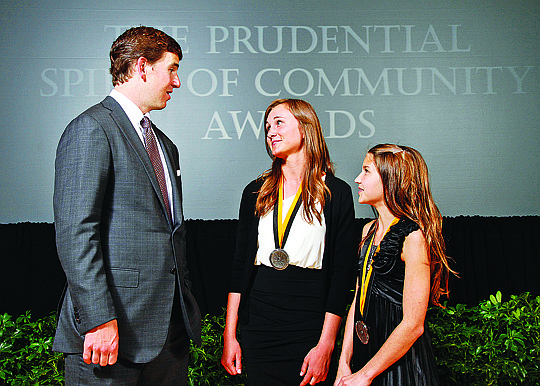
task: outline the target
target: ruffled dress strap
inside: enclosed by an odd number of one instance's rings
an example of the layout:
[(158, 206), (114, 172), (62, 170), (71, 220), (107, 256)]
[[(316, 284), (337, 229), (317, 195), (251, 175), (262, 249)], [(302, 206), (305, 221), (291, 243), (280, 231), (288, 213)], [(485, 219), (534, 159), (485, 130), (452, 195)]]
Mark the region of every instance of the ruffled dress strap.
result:
[(379, 251), (376, 254), (373, 262), (373, 266), (377, 273), (383, 275), (389, 272), (394, 267), (397, 262), (401, 262), (400, 257), (404, 240), (409, 234), (419, 229), (419, 225), (408, 218), (403, 217), (394, 225), (390, 229), (381, 242)]

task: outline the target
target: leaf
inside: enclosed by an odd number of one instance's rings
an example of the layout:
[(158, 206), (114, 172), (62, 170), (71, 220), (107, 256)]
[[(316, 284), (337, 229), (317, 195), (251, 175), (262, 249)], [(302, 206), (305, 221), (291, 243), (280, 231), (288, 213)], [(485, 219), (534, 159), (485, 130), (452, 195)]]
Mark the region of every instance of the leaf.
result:
[(528, 293), (510, 296), (510, 300), (502, 303), (502, 293), (499, 291), (487, 300), (479, 302), (476, 306), (456, 306), (454, 310), (448, 306), (449, 312), (430, 312), (427, 319), (432, 335), (433, 345), (441, 378), (447, 381), (445, 385), (520, 385), (540, 385), (540, 349), (538, 345), (540, 338), (540, 297), (531, 298)]

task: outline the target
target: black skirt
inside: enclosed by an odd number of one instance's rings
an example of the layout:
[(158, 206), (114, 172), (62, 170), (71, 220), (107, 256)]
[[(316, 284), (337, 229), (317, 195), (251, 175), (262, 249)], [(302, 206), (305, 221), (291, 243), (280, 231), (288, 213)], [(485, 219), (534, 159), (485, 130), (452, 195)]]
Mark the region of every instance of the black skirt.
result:
[[(249, 322), (240, 326), (241, 334), (241, 343), (246, 371), (250, 385), (261, 386), (297, 385), (301, 382), (300, 371), (305, 357), (311, 349), (317, 345), (322, 329), (325, 315), (321, 284), (322, 270), (300, 268), (295, 266), (290, 266), (281, 271), (265, 266), (259, 266), (249, 299)], [(334, 383), (330, 372), (326, 383), (318, 383), (321, 385)]]

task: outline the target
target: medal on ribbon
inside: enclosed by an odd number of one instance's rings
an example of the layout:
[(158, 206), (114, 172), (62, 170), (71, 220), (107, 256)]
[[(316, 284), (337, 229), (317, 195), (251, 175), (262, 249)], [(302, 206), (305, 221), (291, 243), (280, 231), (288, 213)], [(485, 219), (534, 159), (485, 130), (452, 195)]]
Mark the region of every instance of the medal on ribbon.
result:
[(273, 225), (275, 248), (271, 253), (269, 259), (272, 266), (273, 267), (278, 270), (283, 270), (287, 268), (289, 264), (289, 255), (283, 248), (285, 244), (293, 221), (301, 205), (301, 195), (302, 187), (300, 184), (293, 201), (284, 220), (282, 216), (283, 198), (283, 181), (281, 181), (279, 189), (278, 198), (277, 202), (274, 208), (273, 221)]
[[(377, 221), (369, 242), (366, 239), (366, 244), (362, 249), (364, 257), (362, 273), (360, 280), (360, 287), (357, 296), (357, 302), (360, 313), (360, 317), (355, 323), (354, 327), (356, 334), (361, 342), (366, 345), (369, 341), (369, 328), (366, 324), (369, 299), (372, 271), (372, 264), (375, 253), (379, 250), (379, 246), (373, 246), (373, 242), (377, 230), (378, 222)], [(400, 220), (395, 217), (384, 234), (383, 238), (391, 227)]]
[(359, 320), (355, 323), (355, 330), (357, 335), (359, 339), (363, 344), (367, 344), (369, 341), (369, 335), (367, 326), (363, 321)]
[(288, 267), (289, 263), (289, 257), (286, 251), (282, 249), (278, 248), (271, 252), (270, 257), (270, 262), (273, 267), (278, 270), (282, 270)]
[(369, 334), (367, 325), (364, 321), (367, 316), (364, 312), (368, 292), (368, 287), (370, 283), (371, 273), (372, 273), (371, 266), (372, 261), (376, 248), (372, 248), (374, 236), (377, 228), (376, 227), (368, 244), (367, 249), (365, 254), (360, 285), (357, 302), (360, 313), (360, 320), (357, 320), (355, 324), (355, 331), (359, 339), (363, 344), (367, 344), (369, 341)]

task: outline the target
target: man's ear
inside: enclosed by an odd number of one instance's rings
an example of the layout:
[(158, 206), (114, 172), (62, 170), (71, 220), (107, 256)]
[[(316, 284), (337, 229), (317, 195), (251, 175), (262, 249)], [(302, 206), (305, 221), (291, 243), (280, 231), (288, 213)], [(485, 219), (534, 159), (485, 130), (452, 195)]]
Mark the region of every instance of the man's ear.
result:
[(149, 66), (148, 60), (144, 57), (139, 57), (136, 62), (135, 65), (135, 70), (136, 72), (142, 80), (146, 81), (146, 71), (148, 70)]

